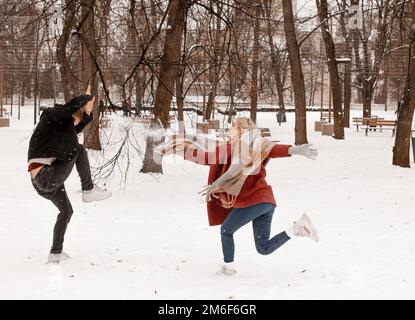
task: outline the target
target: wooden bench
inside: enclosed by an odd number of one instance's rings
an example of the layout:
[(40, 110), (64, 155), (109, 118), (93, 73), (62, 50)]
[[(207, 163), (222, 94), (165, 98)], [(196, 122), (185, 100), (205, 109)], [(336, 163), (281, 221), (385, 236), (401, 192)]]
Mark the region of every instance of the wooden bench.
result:
[[(322, 121), (326, 121), (326, 123), (329, 119), (329, 112), (322, 112), (320, 116), (320, 120)], [(330, 118), (333, 119), (333, 115), (332, 113)]]
[(371, 116), (373, 117), (362, 118), (364, 117), (355, 117), (351, 120), (353, 120), (353, 125), (355, 125), (357, 129), (358, 132), (359, 130), (359, 126), (377, 125), (375, 124), (377, 123), (373, 120), (384, 120), (384, 118), (380, 118), (376, 116)]
[[(216, 135), (218, 138), (222, 138), (222, 139), (227, 137), (228, 135), (229, 129), (220, 128), (215, 130), (216, 131)], [(271, 137), (271, 133), (269, 128), (259, 128), (257, 129), (261, 130), (261, 136), (264, 137)]]
[(354, 117), (352, 120), (353, 121), (353, 125), (355, 125), (357, 129), (358, 132), (359, 130), (359, 126), (363, 125), (363, 118)]
[(271, 133), (269, 128), (259, 128), (261, 131), (261, 136), (264, 137), (271, 137)]
[(395, 120), (375, 119), (369, 119), (366, 124), (365, 133), (366, 136), (368, 136), (368, 131), (372, 130), (376, 131), (376, 129), (379, 129), (381, 133), (383, 129), (387, 129), (392, 130), (392, 136), (394, 136), (396, 131), (397, 121)]

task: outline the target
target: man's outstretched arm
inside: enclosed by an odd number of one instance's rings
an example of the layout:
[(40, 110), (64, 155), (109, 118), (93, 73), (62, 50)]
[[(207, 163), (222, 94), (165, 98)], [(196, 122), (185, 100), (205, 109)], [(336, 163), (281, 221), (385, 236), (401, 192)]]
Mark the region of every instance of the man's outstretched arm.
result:
[(76, 131), (78, 134), (82, 132), (85, 127), (92, 121), (93, 117), (92, 113), (90, 114), (89, 114), (85, 112), (83, 114), (83, 119), (80, 123), (75, 126)]
[(72, 99), (64, 105), (56, 104), (55, 107), (51, 108), (47, 110), (49, 118), (51, 121), (55, 122), (72, 117), (73, 114), (87, 104), (93, 97), (89, 95), (82, 95), (84, 96), (79, 96)]

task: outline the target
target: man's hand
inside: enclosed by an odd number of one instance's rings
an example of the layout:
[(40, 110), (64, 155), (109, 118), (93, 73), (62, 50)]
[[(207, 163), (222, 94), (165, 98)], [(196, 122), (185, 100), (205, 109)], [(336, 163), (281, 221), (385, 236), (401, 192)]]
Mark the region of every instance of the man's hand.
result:
[(85, 112), (89, 115), (91, 114), (94, 104), (95, 98), (94, 96), (90, 101), (89, 100), (85, 106)]
[(311, 148), (312, 144), (303, 144), (299, 146), (293, 146), (288, 149), (288, 153), (291, 155), (297, 154), (295, 155), (301, 155), (310, 159), (314, 160), (317, 158), (318, 154), (318, 153), (317, 149)]

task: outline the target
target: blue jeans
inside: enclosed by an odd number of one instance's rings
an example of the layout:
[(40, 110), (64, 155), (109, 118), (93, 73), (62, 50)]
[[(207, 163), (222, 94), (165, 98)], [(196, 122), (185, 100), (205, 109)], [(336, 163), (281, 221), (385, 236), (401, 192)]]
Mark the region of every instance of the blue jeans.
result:
[(268, 203), (260, 203), (244, 208), (234, 208), (221, 226), (221, 235), (222, 247), (225, 263), (233, 262), (235, 249), (233, 234), (241, 227), (252, 221), (255, 243), (258, 253), (265, 255), (270, 254), (287, 242), (290, 238), (285, 231), (278, 234), (270, 239), (271, 224), (275, 208), (274, 204)]

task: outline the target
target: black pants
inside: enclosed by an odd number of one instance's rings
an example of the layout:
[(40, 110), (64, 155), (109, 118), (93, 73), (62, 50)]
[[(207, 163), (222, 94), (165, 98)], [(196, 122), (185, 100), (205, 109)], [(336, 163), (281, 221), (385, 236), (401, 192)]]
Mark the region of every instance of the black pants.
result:
[(93, 186), (87, 152), (83, 146), (80, 144), (73, 156), (70, 160), (55, 160), (50, 166), (46, 165), (41, 169), (32, 181), (33, 186), (39, 195), (51, 201), (58, 208), (59, 212), (54, 228), (52, 248), (50, 252), (57, 254), (62, 252), (65, 233), (73, 212), (73, 210), (65, 189), (64, 183), (69, 176), (75, 164), (81, 180), (82, 190), (91, 190)]

